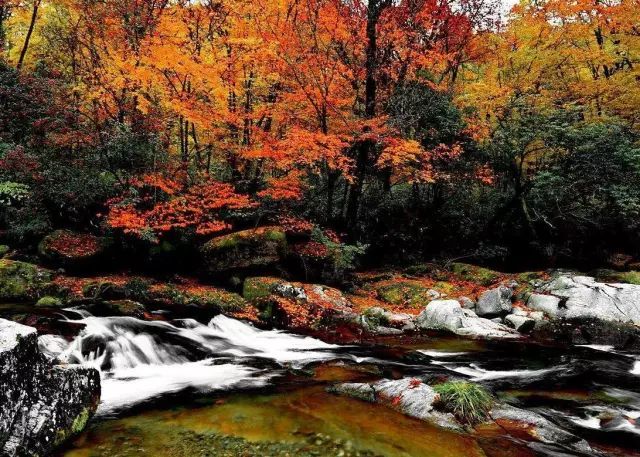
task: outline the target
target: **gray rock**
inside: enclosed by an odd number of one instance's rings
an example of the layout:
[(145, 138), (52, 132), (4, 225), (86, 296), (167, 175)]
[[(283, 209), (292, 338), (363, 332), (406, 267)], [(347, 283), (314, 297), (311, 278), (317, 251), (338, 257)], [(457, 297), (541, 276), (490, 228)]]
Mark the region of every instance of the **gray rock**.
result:
[(366, 310), (362, 317), (362, 327), (370, 333), (382, 335), (400, 335), (406, 330), (411, 330), (415, 329), (412, 316), (404, 313), (395, 313), (380, 307), (373, 307)]
[(496, 288), (488, 290), (482, 293), (479, 298), (476, 307), (476, 313), (480, 316), (487, 316), (505, 314), (510, 312), (512, 308), (511, 298), (513, 294), (513, 290), (504, 286), (500, 286)]
[(557, 317), (559, 313), (559, 305), (561, 301), (560, 298), (553, 296), (549, 295), (537, 294), (531, 294), (528, 299), (526, 303), (527, 307), (533, 310), (537, 311), (542, 312), (551, 317)]
[(640, 285), (629, 284), (605, 283), (597, 282), (593, 277), (583, 276), (572, 276), (560, 275), (542, 287), (543, 291), (554, 296), (558, 301), (558, 305), (555, 309), (549, 306), (547, 310), (541, 308), (539, 303), (534, 302), (527, 305), (533, 309), (543, 311), (550, 316), (570, 319), (581, 318), (595, 318), (607, 321), (629, 323), (640, 325)]
[(507, 325), (512, 327), (516, 330), (521, 333), (527, 333), (533, 330), (537, 321), (529, 317), (513, 314), (510, 315), (506, 316), (505, 321)]
[(433, 330), (446, 330), (464, 336), (487, 338), (514, 338), (518, 336), (513, 330), (501, 324), (479, 317), (472, 311), (467, 309), (463, 309), (458, 301), (454, 300), (437, 300), (430, 303), (420, 314), (416, 319), (417, 328)]
[(453, 415), (435, 410), (433, 405), (438, 396), (433, 388), (417, 379), (409, 378), (404, 378), (397, 380), (382, 380), (372, 383), (342, 383), (329, 388), (329, 391), (337, 394), (349, 396), (373, 403), (378, 403), (396, 409), (409, 416), (432, 423), (441, 427), (454, 430), (462, 430), (461, 426), (456, 420)]
[(532, 411), (524, 410), (507, 405), (499, 405), (492, 410), (490, 415), (494, 421), (504, 420), (510, 423), (519, 423), (524, 425), (528, 428), (518, 428), (517, 431), (520, 435), (524, 429), (533, 440), (549, 444), (558, 444), (577, 452), (589, 455), (593, 455), (593, 451), (587, 442), (556, 425), (541, 415)]
[(100, 378), (97, 370), (78, 366), (55, 366), (38, 349), (38, 340), (36, 330), (7, 320), (0, 319), (0, 397), (2, 404), (0, 411), (0, 455), (6, 456), (27, 455), (46, 455), (69, 438), (82, 430), (97, 408), (100, 395)]
[(475, 310), (476, 304), (473, 300), (468, 297), (464, 296), (458, 298), (459, 303), (461, 304), (462, 308), (467, 309)]

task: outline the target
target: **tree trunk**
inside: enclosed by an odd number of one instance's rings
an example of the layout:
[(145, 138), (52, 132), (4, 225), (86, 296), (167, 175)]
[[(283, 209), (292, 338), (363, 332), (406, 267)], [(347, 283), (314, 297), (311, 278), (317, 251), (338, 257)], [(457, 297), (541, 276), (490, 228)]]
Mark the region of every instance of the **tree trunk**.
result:
[(37, 19), (37, 15), (39, 7), (41, 0), (34, 0), (32, 14), (29, 27), (27, 33), (22, 49), (20, 53), (19, 59), (16, 66), (17, 70), (20, 70), (24, 62), (25, 57), (29, 46), (30, 41), (35, 25)]

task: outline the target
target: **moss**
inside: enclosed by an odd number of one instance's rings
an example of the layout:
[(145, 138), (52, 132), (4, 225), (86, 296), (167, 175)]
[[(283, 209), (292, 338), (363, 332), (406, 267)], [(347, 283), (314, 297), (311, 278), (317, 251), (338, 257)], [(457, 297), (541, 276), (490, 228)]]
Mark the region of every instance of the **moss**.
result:
[(595, 276), (597, 280), (605, 282), (611, 282), (626, 283), (631, 284), (640, 285), (640, 271), (631, 271), (623, 272), (606, 269), (600, 269), (591, 273)]
[(278, 227), (262, 227), (257, 229), (242, 231), (214, 238), (205, 244), (201, 250), (205, 262), (210, 273), (215, 274), (236, 270), (259, 268), (277, 264), (287, 252), (287, 243), (284, 231)]
[(247, 300), (251, 302), (259, 299), (268, 297), (272, 292), (275, 286), (283, 282), (281, 279), (273, 277), (247, 277), (243, 284), (242, 296)]
[(436, 264), (432, 263), (420, 263), (418, 264), (410, 265), (404, 269), (404, 272), (410, 275), (423, 276), (432, 276), (438, 274), (439, 268)]
[(238, 294), (219, 289), (212, 289), (210, 290), (184, 293), (185, 300), (190, 303), (194, 303), (199, 306), (221, 312), (235, 312), (243, 310), (247, 306), (247, 302)]
[(78, 434), (83, 431), (90, 417), (90, 412), (88, 408), (83, 408), (80, 413), (76, 416), (71, 425), (68, 429), (61, 429), (57, 431), (55, 442), (54, 446), (58, 446), (71, 437)]
[(419, 282), (409, 281), (397, 281), (390, 284), (385, 284), (376, 288), (376, 293), (380, 299), (388, 303), (396, 305), (406, 305), (414, 307), (423, 306), (433, 299), (429, 293), (429, 289)]
[(439, 281), (434, 284), (434, 285), (433, 289), (437, 291), (443, 295), (451, 295), (455, 293), (457, 289), (457, 287), (453, 284), (449, 282), (445, 281)]
[(170, 284), (154, 290), (151, 294), (151, 299), (156, 301), (167, 302), (173, 305), (183, 306), (191, 304), (204, 308), (218, 312), (235, 312), (243, 310), (247, 305), (246, 300), (238, 294), (221, 289), (217, 289), (210, 287), (203, 287), (184, 290)]
[(9, 246), (0, 244), (0, 258), (4, 257), (10, 250)]
[(640, 285), (640, 271), (630, 271), (628, 272), (617, 272), (616, 279), (620, 282), (638, 285)]
[(382, 309), (374, 307), (366, 309), (363, 314), (369, 324), (370, 325), (375, 328), (389, 326), (389, 320), (387, 316)]
[(58, 307), (63, 306), (63, 302), (60, 298), (49, 296), (44, 296), (37, 301), (36, 304), (37, 307)]
[(516, 277), (516, 281), (519, 283), (524, 283), (526, 284), (532, 281), (544, 279), (544, 273), (542, 272), (537, 272), (533, 271), (535, 272), (527, 272), (519, 273)]
[(106, 306), (107, 305), (111, 313), (124, 316), (143, 317), (146, 310), (144, 306), (136, 301), (126, 299), (124, 300), (117, 300), (106, 302)]
[(219, 250), (235, 248), (239, 246), (264, 241), (285, 242), (287, 238), (283, 230), (277, 227), (263, 227), (258, 229), (246, 230), (233, 233), (215, 238), (208, 243), (207, 244), (208, 249), (214, 249)]
[(39, 294), (39, 290), (51, 280), (51, 274), (46, 270), (42, 270), (35, 265), (23, 262), (4, 259), (0, 259), (0, 300), (6, 301), (13, 300), (22, 301), (31, 300), (37, 298)]
[(435, 385), (434, 389), (440, 396), (438, 403), (443, 409), (452, 413), (461, 421), (468, 424), (475, 424), (486, 420), (493, 405), (494, 400), (490, 393), (483, 387), (477, 384), (465, 381), (450, 381), (441, 384)]
[(496, 282), (500, 277), (500, 273), (494, 271), (489, 269), (473, 265), (462, 263), (452, 263), (450, 267), (452, 272), (463, 280), (479, 284), (479, 285), (488, 286)]

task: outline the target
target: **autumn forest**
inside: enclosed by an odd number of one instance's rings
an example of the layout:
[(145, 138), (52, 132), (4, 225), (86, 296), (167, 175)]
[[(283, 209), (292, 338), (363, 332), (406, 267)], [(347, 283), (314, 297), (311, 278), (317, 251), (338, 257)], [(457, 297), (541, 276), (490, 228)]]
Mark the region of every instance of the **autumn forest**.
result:
[(0, 12), (1, 73), (0, 152), (0, 222), (11, 240), (27, 244), (54, 228), (106, 231), (149, 243), (186, 241), (238, 228), (287, 221), (327, 228), (347, 243), (369, 245), (371, 255), (395, 261), (411, 256), (472, 256), (492, 262), (522, 254), (538, 264), (639, 249), (637, 224), (640, 207), (640, 152), (637, 148), (640, 34), (638, 26), (639, 5), (634, 1), (566, 0), (523, 1), (505, 15), (501, 3), (489, 0), (336, 1), (332, 0), (238, 1), (107, 0), (103, 2), (67, 0), (2, 1)]
[(0, 456), (268, 456), (429, 457), (640, 456), (640, 0), (0, 0), (0, 403)]

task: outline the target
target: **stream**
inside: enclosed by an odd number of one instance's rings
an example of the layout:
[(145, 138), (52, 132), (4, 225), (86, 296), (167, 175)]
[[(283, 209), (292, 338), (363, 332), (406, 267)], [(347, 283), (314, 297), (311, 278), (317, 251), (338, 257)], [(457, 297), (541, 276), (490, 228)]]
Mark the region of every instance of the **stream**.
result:
[[(607, 346), (580, 346), (561, 348), (523, 342), (477, 341), (439, 335), (420, 339), (389, 339), (370, 344), (341, 346), (276, 330), (259, 330), (250, 324), (219, 315), (206, 325), (195, 320), (145, 321), (129, 317), (96, 317), (76, 308), (64, 311), (68, 320), (85, 326), (71, 342), (60, 336), (47, 335), (39, 337), (42, 351), (66, 363), (78, 363), (99, 368), (102, 378), (102, 400), (91, 426), (58, 455), (72, 456), (161, 455), (322, 455), (445, 456), (479, 456), (578, 455), (551, 445), (532, 445), (482, 425), (474, 434), (453, 433), (405, 416), (389, 408), (326, 393), (326, 386), (338, 381), (364, 381), (403, 376), (418, 376), (431, 381), (453, 376), (481, 383), (492, 390), (501, 401), (536, 412), (589, 442), (593, 449), (606, 455), (636, 455), (640, 445), (640, 356), (624, 353)], [(240, 451), (235, 438), (251, 443), (252, 448)], [(214, 444), (230, 451), (206, 454)], [(307, 444), (320, 450), (316, 453), (302, 453)]]

